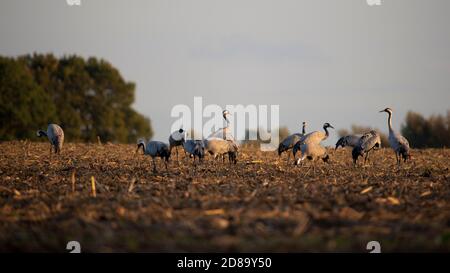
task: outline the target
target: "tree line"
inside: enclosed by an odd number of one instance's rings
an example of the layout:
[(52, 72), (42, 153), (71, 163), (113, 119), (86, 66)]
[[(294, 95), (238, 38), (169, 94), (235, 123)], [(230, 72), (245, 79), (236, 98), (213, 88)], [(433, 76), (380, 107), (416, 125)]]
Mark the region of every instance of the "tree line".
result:
[(58, 58), (51, 54), (34, 54), (13, 58), (0, 56), (0, 140), (27, 139), (36, 139), (35, 133), (37, 129), (46, 128), (48, 123), (57, 123), (63, 127), (67, 141), (96, 141), (98, 136), (102, 141), (133, 143), (139, 137), (144, 136), (148, 138), (153, 135), (151, 124), (149, 119), (135, 111), (131, 106), (135, 98), (135, 84), (124, 80), (117, 69), (106, 61), (95, 58), (84, 58), (74, 55)]

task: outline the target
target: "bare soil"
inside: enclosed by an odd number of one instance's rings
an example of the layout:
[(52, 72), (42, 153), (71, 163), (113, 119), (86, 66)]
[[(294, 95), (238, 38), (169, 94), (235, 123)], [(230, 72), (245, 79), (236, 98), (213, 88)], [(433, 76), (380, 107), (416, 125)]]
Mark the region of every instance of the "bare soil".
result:
[[(366, 243), (375, 240), (380, 242), (383, 252), (398, 251), (450, 251), (450, 201), (449, 149), (413, 150), (413, 160), (400, 168), (396, 166), (393, 152), (388, 148), (372, 153), (370, 164), (354, 168), (349, 149), (331, 150), (331, 163), (317, 162), (315, 171), (307, 164), (299, 168), (286, 163), (287, 155), (280, 157), (274, 152), (262, 152), (256, 149), (244, 146), (235, 166), (208, 158), (194, 169), (191, 159), (181, 156), (179, 164), (173, 154), (167, 172), (159, 159), (157, 173), (153, 173), (150, 157), (135, 152), (136, 145), (65, 144), (61, 155), (49, 155), (49, 143), (7, 142), (0, 144), (0, 252), (66, 252), (67, 241), (80, 241), (83, 252), (196, 252), (204, 251), (223, 252), (233, 251), (282, 252), (367, 252)], [(95, 198), (92, 189), (92, 176), (95, 181)]]

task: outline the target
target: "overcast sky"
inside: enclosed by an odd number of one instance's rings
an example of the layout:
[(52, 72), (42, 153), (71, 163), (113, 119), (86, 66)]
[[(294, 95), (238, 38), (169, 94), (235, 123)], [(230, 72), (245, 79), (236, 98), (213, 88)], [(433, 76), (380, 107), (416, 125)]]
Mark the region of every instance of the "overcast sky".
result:
[[(13, 56), (30, 53), (78, 54), (85, 57), (94, 56), (106, 59), (119, 69), (125, 79), (137, 83), (135, 109), (151, 118), (156, 133), (154, 139), (166, 140), (173, 120), (170, 116), (171, 108), (177, 104), (193, 105), (193, 96), (202, 96), (205, 104), (253, 104), (280, 104), (280, 124), (288, 126), (291, 132), (298, 131), (302, 121), (308, 121), (310, 130), (319, 130), (324, 122), (329, 122), (337, 128), (349, 128), (351, 124), (370, 125), (387, 131), (386, 115), (377, 112), (388, 106), (394, 108), (394, 124), (398, 129), (409, 109), (426, 115), (444, 113), (450, 108), (450, 0), (382, 0), (382, 6), (369, 7), (364, 0), (184, 0), (175, 1), (167, 0), (81, 0), (81, 6), (68, 6), (65, 0), (1, 0), (0, 5), (0, 55)], [(326, 144), (331, 144), (337, 138), (331, 138)]]

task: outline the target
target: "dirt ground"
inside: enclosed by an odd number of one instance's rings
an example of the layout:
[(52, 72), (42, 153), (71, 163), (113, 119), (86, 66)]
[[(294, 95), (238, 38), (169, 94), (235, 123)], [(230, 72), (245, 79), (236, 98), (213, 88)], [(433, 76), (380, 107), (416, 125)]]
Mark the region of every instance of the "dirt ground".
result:
[[(0, 144), (0, 252), (66, 252), (67, 241), (79, 240), (83, 252), (194, 252), (204, 251), (225, 252), (231, 251), (251, 252), (367, 252), (366, 243), (373, 240), (380, 241), (382, 252), (401, 251), (450, 251), (450, 149), (413, 150), (413, 162), (399, 168), (395, 166), (394, 153), (389, 149), (383, 149), (374, 153), (369, 164), (355, 168), (352, 164), (350, 149), (331, 151), (331, 164), (319, 162), (314, 172), (309, 166), (295, 167), (286, 163), (287, 154), (280, 159), (275, 152), (263, 152), (250, 148), (243, 148), (236, 165), (214, 161), (209, 156), (195, 171), (190, 159), (182, 158), (178, 164), (173, 154), (168, 172), (158, 160), (158, 172), (153, 174), (150, 157), (135, 153), (135, 145), (65, 144), (61, 155), (49, 155), (49, 143), (8, 142)], [(95, 181), (95, 198), (92, 191), (92, 176)]]

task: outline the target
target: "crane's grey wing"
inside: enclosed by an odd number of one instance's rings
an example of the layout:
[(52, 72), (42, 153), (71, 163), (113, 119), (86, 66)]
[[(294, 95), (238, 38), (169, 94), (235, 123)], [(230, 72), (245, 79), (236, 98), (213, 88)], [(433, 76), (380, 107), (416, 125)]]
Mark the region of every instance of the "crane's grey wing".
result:
[(47, 129), (47, 136), (49, 139), (49, 140), (53, 145), (58, 146), (62, 145), (62, 144), (64, 140), (64, 133), (61, 127), (55, 124), (50, 124)]
[(288, 136), (280, 143), (279, 147), (279, 151), (284, 151), (293, 148), (293, 147), (297, 141), (299, 141), (301, 137), (301, 135), (297, 134), (293, 134)]
[(403, 146), (405, 146), (409, 148), (409, 143), (407, 139), (401, 135), (399, 134), (397, 139), (398, 139), (399, 144)]
[(364, 144), (365, 151), (369, 151), (375, 148), (380, 148), (381, 140), (380, 142), (380, 137), (377, 135), (371, 135)]
[(355, 135), (351, 135), (348, 137), (347, 144), (348, 146), (355, 147), (358, 143), (360, 139), (363, 136)]
[(184, 144), (183, 146), (186, 152), (190, 154), (192, 154), (194, 150), (195, 146), (195, 141), (193, 140), (187, 140)]
[(149, 141), (146, 146), (146, 153), (151, 156), (152, 156), (152, 157), (156, 155), (157, 151), (157, 146), (155, 141)]
[(61, 145), (63, 144), (64, 140), (64, 133), (61, 127), (57, 126), (56, 129), (56, 135), (58, 139), (58, 144)]

